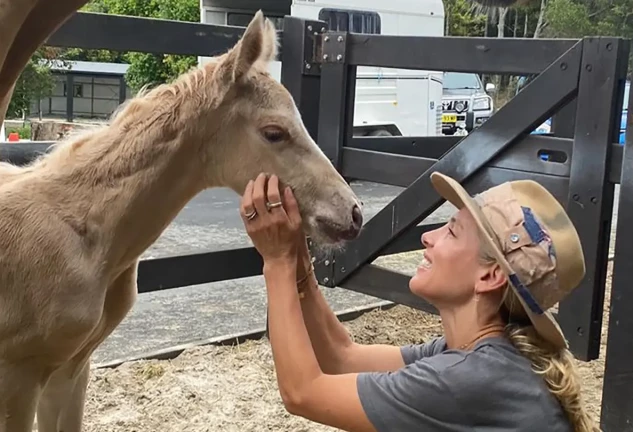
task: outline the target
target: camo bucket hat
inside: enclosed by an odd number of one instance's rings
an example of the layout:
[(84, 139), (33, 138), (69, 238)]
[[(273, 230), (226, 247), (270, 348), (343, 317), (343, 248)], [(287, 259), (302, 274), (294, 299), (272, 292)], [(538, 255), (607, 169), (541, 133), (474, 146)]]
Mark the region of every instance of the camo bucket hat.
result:
[(580, 283), (586, 272), (583, 252), (577, 231), (560, 203), (540, 184), (531, 180), (522, 180), (507, 182), (491, 188), (473, 197), (455, 180), (435, 171), (431, 176), (432, 185), (442, 197), (459, 209), (466, 208), (470, 211), (481, 233), (507, 277), (515, 296), (509, 296), (505, 303), (511, 317), (529, 318), (535, 329), (544, 339), (559, 348), (568, 346), (562, 330), (548, 309), (564, 298)]

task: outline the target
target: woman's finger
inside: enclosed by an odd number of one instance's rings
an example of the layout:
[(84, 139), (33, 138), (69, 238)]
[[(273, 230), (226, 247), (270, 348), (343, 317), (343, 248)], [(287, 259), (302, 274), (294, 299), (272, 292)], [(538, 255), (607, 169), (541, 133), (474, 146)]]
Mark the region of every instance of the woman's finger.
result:
[(271, 176), (268, 186), (268, 205), (274, 206), (268, 208), (274, 221), (278, 224), (291, 228), (291, 222), (284, 207), (284, 206), (279, 189), (279, 180), (277, 176)]
[(271, 205), (273, 206), (268, 208), (272, 212), (282, 214), (280, 213), (285, 213), (282, 202), (279, 189), (279, 179), (276, 175), (272, 175), (268, 181), (267, 196), (267, 202), (269, 206)]
[(253, 180), (250, 180), (246, 186), (244, 193), (241, 200), (240, 209), (240, 213), (245, 222), (252, 218), (255, 212), (255, 210), (252, 199), (253, 188), (254, 184)]
[(301, 226), (302, 220), (298, 204), (290, 187), (286, 187), (284, 190), (284, 196), (285, 206), (286, 212), (291, 223), (292, 223), (293, 227), (297, 228)]
[(267, 212), (266, 201), (266, 194), (265, 189), (267, 181), (267, 176), (263, 173), (259, 174), (254, 183), (253, 188), (252, 199), (254, 207), (258, 214), (258, 217), (262, 218), (266, 216)]

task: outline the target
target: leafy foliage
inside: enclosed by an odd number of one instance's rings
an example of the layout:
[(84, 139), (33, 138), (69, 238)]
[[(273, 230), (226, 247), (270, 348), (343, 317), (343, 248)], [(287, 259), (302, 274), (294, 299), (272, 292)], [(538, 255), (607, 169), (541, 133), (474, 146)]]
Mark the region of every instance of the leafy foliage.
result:
[(56, 61), (60, 67), (67, 67), (67, 63), (64, 61), (61, 50), (49, 47), (40, 47), (34, 54), (28, 62), (17, 80), (13, 95), (8, 107), (7, 113), (7, 117), (19, 117), (29, 114), (32, 101), (50, 96), (55, 85), (51, 71), (52, 62)]
[[(565, 38), (580, 38), (586, 36), (609, 36), (629, 38), (633, 38), (633, 0), (549, 0), (545, 15), (548, 24), (545, 33), (546, 37)], [(629, 78), (633, 67), (633, 53), (629, 60)]]
[[(105, 50), (83, 50), (75, 49), (68, 52), (68, 57), (78, 60), (115, 62), (123, 62), (131, 64), (126, 76), (126, 81), (131, 88), (136, 91), (146, 85), (151, 86), (169, 81), (197, 64), (196, 56), (186, 56), (166, 55), (130, 52), (124, 54)], [(92, 12), (183, 21), (198, 22), (200, 17), (198, 0), (92, 0), (81, 10)]]
[(471, 1), (467, 0), (444, 0), (445, 10), (445, 23), (446, 21), (445, 34), (453, 36), (483, 36), (485, 31), (487, 15), (482, 13), (477, 13)]
[(548, 37), (565, 37), (602, 36), (613, 36), (631, 38), (633, 34), (633, 0), (550, 0), (547, 7), (546, 16), (548, 24)]
[(551, 0), (547, 7), (545, 16), (548, 23), (548, 27), (545, 33), (550, 37), (581, 37), (592, 33), (594, 25), (590, 20), (588, 12), (585, 6), (573, 0)]
[[(122, 53), (106, 50), (61, 49), (48, 47), (42, 47), (35, 52), (18, 79), (7, 113), (7, 117), (18, 117), (29, 113), (31, 101), (50, 96), (54, 86), (54, 82), (50, 67), (52, 60), (61, 61), (65, 66), (67, 61), (90, 61), (124, 63), (131, 64), (125, 79), (134, 92), (146, 85), (154, 85), (167, 82), (196, 65), (198, 59), (194, 56), (159, 55), (132, 52)], [(199, 22), (199, 0), (91, 0), (81, 10), (87, 12), (103, 13), (194, 22)]]

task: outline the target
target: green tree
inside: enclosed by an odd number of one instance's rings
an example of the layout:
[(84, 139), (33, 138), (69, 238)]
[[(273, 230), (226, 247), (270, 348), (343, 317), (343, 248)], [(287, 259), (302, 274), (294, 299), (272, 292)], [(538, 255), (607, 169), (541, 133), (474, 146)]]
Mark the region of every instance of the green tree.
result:
[[(107, 50), (86, 50), (75, 48), (59, 49), (44, 46), (36, 51), (19, 77), (7, 114), (12, 117), (28, 114), (32, 101), (49, 96), (54, 88), (54, 82), (50, 67), (52, 60), (62, 61), (64, 65), (68, 61), (91, 61), (125, 63), (131, 64), (125, 77), (128, 84), (135, 92), (146, 85), (154, 85), (170, 81), (197, 64), (196, 56), (184, 56), (153, 54), (130, 52), (123, 53)], [(80, 11), (194, 22), (199, 22), (199, 0), (91, 0)]]
[(487, 14), (478, 12), (478, 8), (474, 7), (470, 0), (444, 0), (445, 14), (445, 35), (450, 36), (470, 36), (475, 37), (484, 35), (486, 26)]
[[(199, 22), (200, 14), (198, 0), (94, 0), (86, 5), (85, 10), (89, 11), (113, 14), (164, 19), (182, 21)], [(193, 56), (183, 56), (130, 52), (122, 56), (123, 60), (130, 64), (126, 77), (126, 81), (131, 88), (136, 91), (146, 85), (155, 85), (169, 81), (193, 67), (197, 64), (197, 58)], [(112, 58), (117, 58), (121, 54), (111, 53)]]
[(51, 95), (55, 85), (51, 69), (52, 62), (55, 61), (63, 68), (68, 66), (64, 60), (62, 50), (44, 46), (38, 49), (31, 58), (19, 76), (7, 111), (7, 118), (21, 117), (30, 113), (30, 109), (32, 102)]
[[(135, 92), (146, 85), (152, 86), (170, 81), (196, 65), (198, 59), (194, 56), (186, 56), (155, 54), (132, 52), (123, 53), (106, 50), (85, 50), (74, 48), (66, 50), (66, 58), (74, 60), (125, 63), (131, 64), (125, 77), (127, 83)], [(91, 0), (81, 10), (85, 12), (90, 12), (174, 20), (178, 21), (199, 22), (200, 14), (198, 0)]]
[[(546, 37), (565, 38), (581, 38), (587, 36), (610, 36), (628, 38), (633, 38), (633, 0), (549, 0), (545, 16), (547, 23), (544, 33)], [(633, 52), (629, 62), (629, 77), (633, 66)]]
[(633, 37), (633, 0), (549, 0), (546, 17), (548, 23), (547, 36), (554, 37), (579, 38), (585, 36), (612, 36), (629, 38)]
[(547, 22), (547, 26), (545, 33), (548, 37), (561, 38), (578, 38), (595, 33), (595, 23), (590, 19), (588, 10), (585, 4), (571, 0), (550, 0), (545, 13), (545, 18)]

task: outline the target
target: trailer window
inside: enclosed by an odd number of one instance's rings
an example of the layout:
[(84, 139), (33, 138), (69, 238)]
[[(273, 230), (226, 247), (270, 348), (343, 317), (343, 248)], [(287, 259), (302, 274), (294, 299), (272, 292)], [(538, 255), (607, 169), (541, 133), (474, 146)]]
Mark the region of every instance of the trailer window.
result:
[[(227, 25), (234, 26), (243, 27), (247, 27), (251, 21), (254, 17), (254, 13), (233, 13), (231, 12), (227, 14)], [(274, 25), (277, 30), (283, 30), (283, 26), (284, 18), (268, 15), (265, 16), (272, 21)]]
[(375, 12), (348, 10), (324, 8), (320, 10), (318, 19), (327, 22), (330, 30), (335, 31), (347, 31), (352, 33), (381, 34), (381, 24), (380, 15)]

